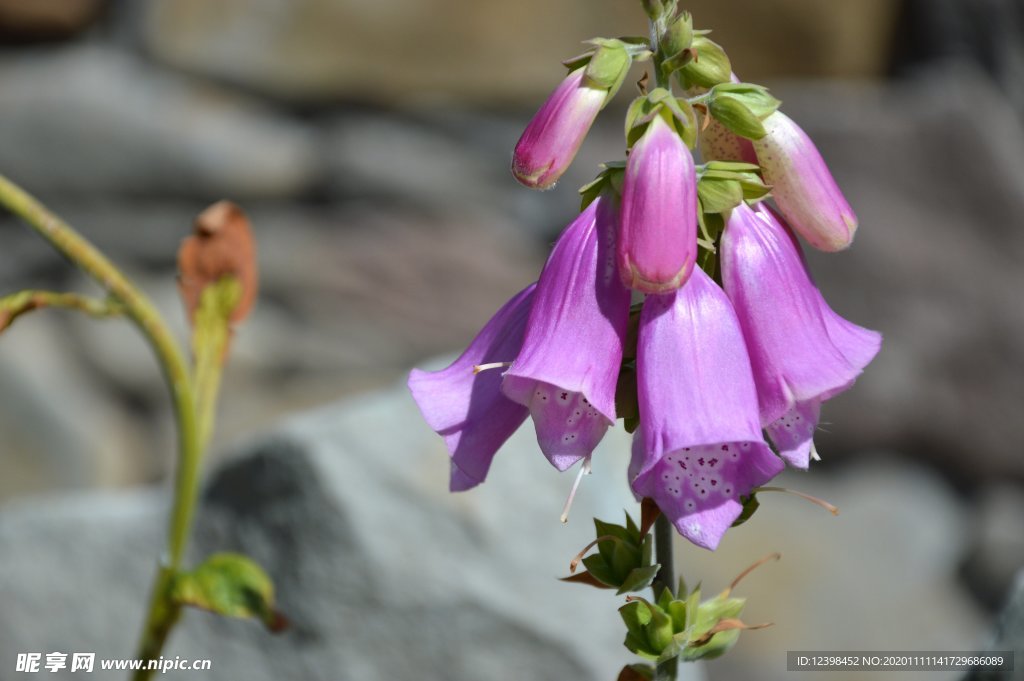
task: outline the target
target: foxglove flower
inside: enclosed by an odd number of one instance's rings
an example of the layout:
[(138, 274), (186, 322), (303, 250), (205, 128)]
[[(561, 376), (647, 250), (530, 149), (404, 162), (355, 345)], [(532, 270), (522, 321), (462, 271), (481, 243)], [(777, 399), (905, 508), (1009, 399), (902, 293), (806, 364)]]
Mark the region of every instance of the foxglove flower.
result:
[(692, 155), (680, 137), (660, 115), (655, 117), (629, 154), (623, 184), (621, 227), (618, 245), (618, 266), (624, 285), (646, 293), (662, 293), (680, 287), (690, 275), (695, 263), (697, 248), (697, 222), (696, 177)]
[(446, 369), (432, 372), (415, 369), (410, 374), (408, 386), (426, 421), (432, 429), (443, 437), (451, 458), (450, 491), (464, 491), (484, 481), (496, 452), (527, 418), (528, 409), (510, 400), (501, 391), (502, 374), (495, 370), (474, 372), (474, 367), (481, 364), (503, 362), (515, 357), (521, 348), (535, 288), (533, 283), (505, 304), (484, 327), (462, 355)]
[(633, 490), (640, 496), (653, 498), (678, 531), (693, 543), (712, 550), (743, 510), (739, 498), (778, 474), (784, 465), (763, 440), (754, 381), (740, 326), (726, 295), (702, 270), (697, 269), (683, 288), (669, 294), (647, 297), (641, 314), (637, 361), (638, 398), (642, 425), (637, 433), (631, 468)]
[(742, 326), (757, 387), (761, 420), (784, 460), (797, 467), (807, 469), (821, 402), (847, 389), (880, 349), (881, 335), (846, 321), (830, 308), (812, 282), (796, 240), (774, 214), (762, 204), (756, 212), (743, 204), (733, 210), (721, 241), (722, 281)]
[(762, 122), (767, 132), (766, 137), (752, 142), (766, 182), (771, 185), (775, 202), (791, 227), (817, 249), (830, 252), (839, 251), (849, 246), (853, 239), (858, 225), (857, 218), (836, 183), (815, 145), (801, 128), (783, 113), (776, 111)]
[(604, 194), (595, 199), (564, 232), (553, 249), (537, 285), (522, 348), (505, 377), (502, 389), (509, 398), (529, 408), (542, 451), (556, 468), (564, 470), (591, 453), (615, 419), (615, 393), (629, 313), (630, 295), (617, 278), (614, 265), (614, 245), (617, 205), (612, 195)]
[(608, 96), (607, 90), (588, 86), (584, 81), (585, 68), (579, 68), (569, 74), (548, 98), (527, 126), (513, 152), (512, 171), (518, 181), (529, 188), (547, 189), (553, 186), (570, 165)]

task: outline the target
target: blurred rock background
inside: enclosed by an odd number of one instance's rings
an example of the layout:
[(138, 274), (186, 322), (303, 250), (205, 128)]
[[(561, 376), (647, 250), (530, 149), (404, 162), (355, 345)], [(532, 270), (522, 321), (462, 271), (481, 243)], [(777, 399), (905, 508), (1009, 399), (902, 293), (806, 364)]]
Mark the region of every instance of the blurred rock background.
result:
[[(525, 122), (562, 75), (558, 63), (591, 36), (645, 32), (638, 2), (586, 0), (463, 3), (456, 0), (151, 0), (0, 0), (0, 171), (43, 199), (126, 268), (184, 334), (174, 281), (174, 252), (197, 212), (224, 196), (240, 202), (252, 217), (260, 249), (261, 297), (256, 312), (239, 333), (227, 378), (211, 468), (234, 441), (265, 431), (285, 415), (328, 402), (342, 420), (368, 400), (394, 405), (394, 438), (446, 468), (432, 436), (416, 418), (398, 382), (411, 365), (459, 349), (502, 302), (536, 276), (552, 240), (574, 211), (576, 188), (590, 179), (598, 162), (622, 157), (620, 116), (625, 94), (606, 113), (558, 188), (542, 195), (518, 187), (507, 171), (510, 152)], [(1018, 0), (773, 0), (687, 1), (698, 25), (712, 27), (742, 78), (767, 83), (817, 142), (862, 220), (857, 243), (847, 254), (809, 257), (819, 283), (839, 313), (884, 333), (887, 345), (855, 390), (827, 404), (819, 446), (826, 462), (788, 484), (830, 496), (845, 510), (839, 521), (777, 499), (714, 556), (681, 547), (680, 562), (701, 576), (734, 573), (766, 551), (783, 550), (785, 561), (749, 581), (752, 619), (775, 620), (776, 628), (744, 637), (735, 653), (705, 667), (709, 679), (778, 677), (787, 647), (965, 649), (981, 644), (1024, 559), (1024, 234), (1024, 4)], [(32, 514), (75, 489), (74, 517), (142, 483), (162, 483), (171, 469), (174, 434), (164, 389), (146, 346), (123, 321), (92, 321), (49, 310), (23, 318), (0, 339), (0, 522), (7, 518), (11, 546), (34, 546)], [(12, 219), (0, 215), (0, 292), (33, 286), (92, 289), (91, 285)], [(0, 604), (31, 575), (13, 564), (0, 574)], [(488, 485), (451, 503), (485, 503)], [(546, 554), (535, 563), (545, 581), (557, 572)], [(507, 513), (518, 503), (560, 505), (544, 497), (509, 501)], [(890, 629), (876, 623), (907, 619), (914, 625)], [(546, 485), (555, 496), (568, 480)]]

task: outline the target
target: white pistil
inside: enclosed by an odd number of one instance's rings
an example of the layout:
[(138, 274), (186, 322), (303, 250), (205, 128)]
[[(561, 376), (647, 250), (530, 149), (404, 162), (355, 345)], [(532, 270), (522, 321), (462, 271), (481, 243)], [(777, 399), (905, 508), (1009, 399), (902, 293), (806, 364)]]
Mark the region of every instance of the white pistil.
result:
[(512, 366), (512, 362), (496, 362), (487, 364), (475, 365), (473, 368), (473, 373), (478, 374), (483, 371), (500, 368), (504, 368)]
[(591, 460), (588, 456), (584, 460), (573, 484), (568, 497), (563, 508), (560, 520), (563, 524), (567, 523), (570, 509), (579, 486), (584, 475), (589, 475), (591, 472)]

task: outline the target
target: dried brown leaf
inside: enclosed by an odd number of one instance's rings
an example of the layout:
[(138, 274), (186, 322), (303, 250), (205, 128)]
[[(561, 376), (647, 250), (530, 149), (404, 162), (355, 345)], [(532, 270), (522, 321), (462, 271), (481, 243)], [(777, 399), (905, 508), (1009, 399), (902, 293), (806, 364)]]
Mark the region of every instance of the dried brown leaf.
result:
[(247, 316), (256, 298), (258, 286), (258, 278), (255, 243), (251, 231), (249, 219), (239, 206), (230, 201), (222, 200), (206, 208), (195, 220), (193, 234), (184, 240), (178, 254), (179, 288), (189, 319), (193, 320), (203, 289), (227, 275), (238, 279), (242, 289), (241, 297), (230, 318), (231, 323), (238, 323)]

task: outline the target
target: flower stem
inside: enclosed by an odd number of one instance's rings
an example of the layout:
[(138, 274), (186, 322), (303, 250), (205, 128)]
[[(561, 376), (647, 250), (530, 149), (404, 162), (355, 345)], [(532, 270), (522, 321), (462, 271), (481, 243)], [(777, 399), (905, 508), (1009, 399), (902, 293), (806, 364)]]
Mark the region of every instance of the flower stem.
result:
[(664, 589), (668, 588), (670, 592), (675, 593), (675, 580), (672, 545), (674, 529), (670, 521), (662, 513), (655, 521), (654, 527), (656, 562), (661, 566), (652, 584), (655, 601), (659, 598)]
[[(177, 421), (179, 455), (173, 507), (169, 525), (167, 551), (155, 579), (149, 613), (140, 645), (140, 657), (151, 659), (158, 657), (165, 641), (179, 614), (179, 607), (170, 599), (170, 588), (182, 562), (190, 531), (197, 497), (199, 466), (202, 454), (190, 370), (179, 345), (152, 302), (128, 280), (109, 259), (70, 226), (19, 187), (0, 174), (0, 203), (22, 219), (57, 250), (93, 278), (124, 307), (124, 313), (135, 323), (155, 353), (169, 388)], [(145, 679), (152, 674), (144, 669), (134, 678)]]
[[(675, 581), (673, 547), (674, 528), (665, 515), (661, 513), (655, 521), (654, 528), (656, 561), (661, 566), (652, 584), (655, 602), (667, 587), (674, 595)], [(665, 662), (659, 663), (655, 669), (654, 681), (675, 681), (678, 674), (678, 658), (673, 658)], [(678, 598), (685, 594), (675, 594)]]
[(653, 54), (652, 61), (655, 78), (656, 86), (671, 91), (671, 81), (670, 76), (663, 67), (665, 56), (660, 48), (660, 40), (667, 30), (668, 20), (674, 9), (666, 5), (658, 5), (661, 11), (651, 18), (649, 22), (650, 34), (650, 48)]

